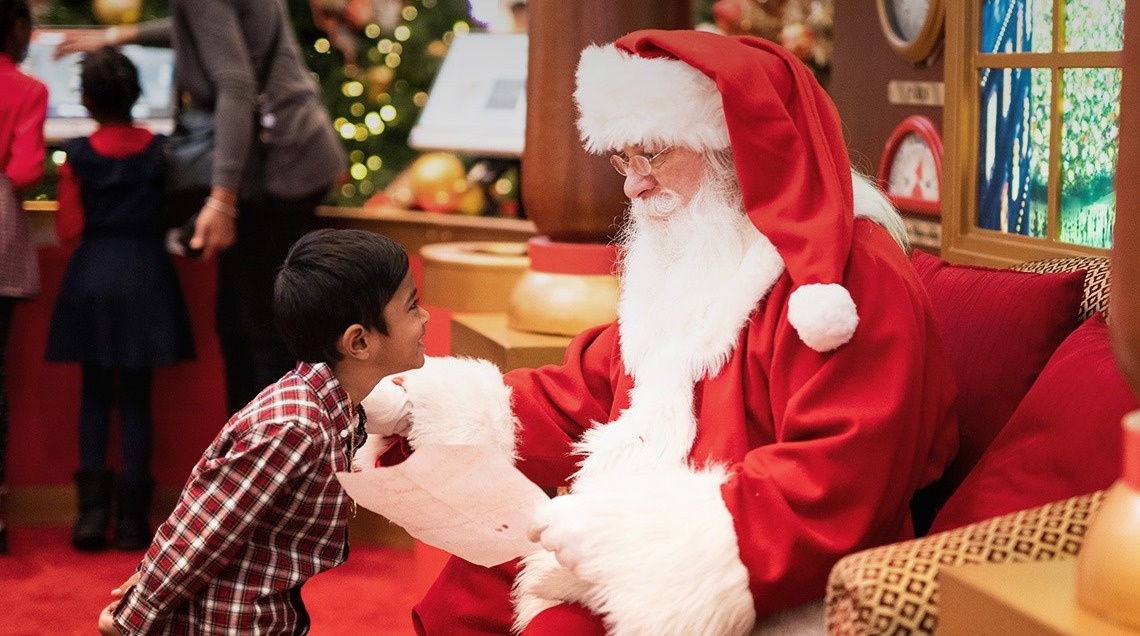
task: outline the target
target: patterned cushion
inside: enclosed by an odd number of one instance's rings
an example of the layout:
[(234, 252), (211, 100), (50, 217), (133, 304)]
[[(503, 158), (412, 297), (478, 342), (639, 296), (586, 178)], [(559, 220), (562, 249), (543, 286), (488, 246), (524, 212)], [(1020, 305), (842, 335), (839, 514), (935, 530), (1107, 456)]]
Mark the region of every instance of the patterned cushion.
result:
[(1053, 273), (1086, 270), (1082, 303), (1080, 311), (1079, 320), (1083, 321), (1098, 311), (1108, 318), (1109, 292), (1111, 279), (1110, 259), (1106, 257), (1089, 256), (1085, 257), (1053, 258), (1022, 263), (1012, 268), (1016, 270), (1037, 273)]
[(826, 617), (829, 634), (845, 636), (891, 634), (934, 634), (938, 625), (939, 568), (970, 564), (1045, 561), (1074, 557), (1078, 551), (1089, 521), (1103, 501), (1105, 490), (1092, 493), (999, 517), (919, 539), (862, 551), (841, 559), (831, 571), (826, 597)]

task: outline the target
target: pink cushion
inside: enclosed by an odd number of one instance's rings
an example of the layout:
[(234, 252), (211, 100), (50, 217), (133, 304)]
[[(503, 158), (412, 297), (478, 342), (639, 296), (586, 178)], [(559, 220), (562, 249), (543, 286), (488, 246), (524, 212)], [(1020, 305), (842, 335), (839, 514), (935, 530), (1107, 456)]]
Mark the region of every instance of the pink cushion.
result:
[(1076, 328), (1083, 289), (1084, 271), (1042, 274), (953, 264), (916, 249), (911, 258), (928, 292), (948, 356), (953, 363), (959, 390), (958, 415), (960, 430), (960, 451), (942, 478), (916, 506), (916, 523), (920, 532), (930, 516), (962, 480), (1009, 419), (1057, 347)]
[(946, 530), (989, 518), (1106, 488), (1119, 477), (1121, 469), (1121, 421), (1124, 414), (1140, 407), (1114, 361), (1108, 328), (1102, 315), (1097, 313), (1073, 332), (1058, 348), (1004, 429), (936, 517), (931, 532)]

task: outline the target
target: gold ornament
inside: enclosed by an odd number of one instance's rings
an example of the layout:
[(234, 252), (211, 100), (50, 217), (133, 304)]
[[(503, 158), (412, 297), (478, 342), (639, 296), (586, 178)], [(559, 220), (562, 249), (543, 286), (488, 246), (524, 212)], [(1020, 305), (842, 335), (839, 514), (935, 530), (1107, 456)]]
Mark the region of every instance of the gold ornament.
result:
[(460, 196), (469, 189), (465, 169), (458, 156), (447, 152), (429, 152), (417, 158), (410, 167), (410, 184), (417, 206), (425, 210), (436, 212), (450, 212), (455, 210)]
[(461, 214), (474, 216), (481, 215), (487, 204), (487, 200), (483, 190), (477, 187), (469, 186), (467, 190), (459, 195), (456, 204), (456, 211)]
[(93, 12), (97, 21), (107, 25), (132, 24), (138, 22), (141, 12), (142, 0), (93, 0)]

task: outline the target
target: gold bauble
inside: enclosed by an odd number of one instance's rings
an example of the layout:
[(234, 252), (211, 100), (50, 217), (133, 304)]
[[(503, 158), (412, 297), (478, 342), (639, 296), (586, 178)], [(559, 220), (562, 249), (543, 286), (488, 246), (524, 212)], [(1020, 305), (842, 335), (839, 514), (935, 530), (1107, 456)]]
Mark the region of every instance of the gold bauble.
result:
[(132, 24), (139, 21), (142, 5), (142, 0), (93, 0), (93, 12), (97, 21), (107, 25)]
[(467, 191), (468, 187), (464, 165), (456, 155), (446, 152), (429, 152), (417, 158), (411, 165), (409, 171), (409, 181), (417, 206), (429, 211), (444, 212), (454, 211), (460, 195)]
[(487, 199), (482, 189), (472, 186), (458, 196), (456, 203), (456, 211), (465, 215), (476, 216), (481, 214), (487, 205)]

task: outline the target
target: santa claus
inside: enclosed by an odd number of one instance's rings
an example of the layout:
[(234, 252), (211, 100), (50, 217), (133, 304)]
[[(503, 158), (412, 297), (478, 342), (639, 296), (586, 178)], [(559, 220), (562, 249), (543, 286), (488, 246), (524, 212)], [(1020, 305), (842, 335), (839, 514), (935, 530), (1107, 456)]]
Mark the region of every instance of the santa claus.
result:
[(493, 569), (453, 559), (414, 612), (420, 634), (589, 634), (641, 635), (748, 634), (761, 619), (822, 597), (829, 568), (848, 552), (913, 536), (908, 502), (916, 490), (936, 478), (956, 451), (955, 388), (924, 292), (908, 260), (901, 221), (879, 192), (851, 170), (835, 108), (803, 63), (778, 45), (760, 39), (691, 31), (640, 31), (581, 53), (575, 96), (586, 150), (610, 154), (632, 204), (621, 239), (621, 293), (617, 322), (587, 330), (570, 344), (563, 365), (501, 374), (490, 362), (439, 357), (402, 377), (407, 409), (373, 408), (365, 400), (371, 430), (388, 434), (401, 419), (410, 449), (429, 442), (482, 443), (496, 447), (540, 486), (569, 488), (538, 513), (530, 533), (543, 549)]

